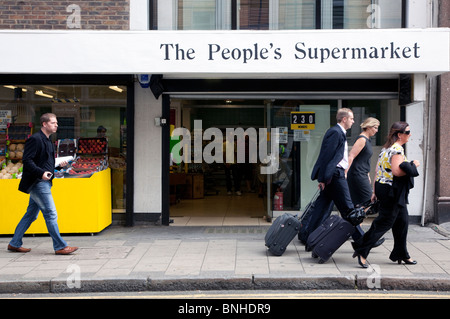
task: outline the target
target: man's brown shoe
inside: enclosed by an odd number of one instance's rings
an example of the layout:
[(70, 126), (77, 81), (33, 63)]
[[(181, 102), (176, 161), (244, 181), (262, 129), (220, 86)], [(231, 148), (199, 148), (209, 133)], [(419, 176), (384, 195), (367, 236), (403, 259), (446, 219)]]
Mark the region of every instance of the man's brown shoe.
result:
[(6, 248), (10, 251), (15, 252), (26, 253), (31, 251), (32, 250), (28, 248), (18, 247), (19, 248), (15, 247), (14, 247), (9, 244), (8, 243), (8, 248)]
[(74, 247), (66, 246), (66, 247), (60, 250), (55, 251), (55, 254), (58, 255), (66, 255), (70, 254), (74, 252), (78, 249), (78, 247)]

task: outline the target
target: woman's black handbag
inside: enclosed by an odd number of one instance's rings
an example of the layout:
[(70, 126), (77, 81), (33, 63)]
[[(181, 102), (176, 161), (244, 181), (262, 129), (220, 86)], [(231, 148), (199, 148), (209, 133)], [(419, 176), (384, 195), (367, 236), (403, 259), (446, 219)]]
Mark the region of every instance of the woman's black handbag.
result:
[(352, 225), (356, 226), (362, 223), (365, 218), (369, 215), (372, 215), (378, 213), (379, 207), (379, 202), (380, 201), (376, 200), (373, 202), (368, 203), (370, 204), (364, 205), (358, 205), (348, 214), (347, 215), (345, 219), (351, 223)]

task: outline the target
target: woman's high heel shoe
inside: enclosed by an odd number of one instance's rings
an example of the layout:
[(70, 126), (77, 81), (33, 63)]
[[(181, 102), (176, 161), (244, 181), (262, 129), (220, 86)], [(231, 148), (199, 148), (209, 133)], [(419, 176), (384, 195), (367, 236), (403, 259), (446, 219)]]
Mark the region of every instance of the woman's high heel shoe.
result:
[(417, 261), (409, 259), (400, 259), (396, 261), (399, 263), (397, 264), (401, 264), (402, 262), (402, 261), (407, 265), (416, 265), (417, 263)]
[(367, 261), (365, 262), (367, 263), (362, 263), (361, 258), (361, 256), (355, 252), (352, 257), (355, 258), (356, 256), (358, 260), (358, 264), (363, 268), (368, 268)]

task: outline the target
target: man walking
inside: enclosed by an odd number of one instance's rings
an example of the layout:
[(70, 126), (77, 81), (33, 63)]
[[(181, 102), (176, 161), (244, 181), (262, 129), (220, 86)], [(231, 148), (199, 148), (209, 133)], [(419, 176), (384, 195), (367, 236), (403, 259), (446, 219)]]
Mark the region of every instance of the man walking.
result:
[(342, 108), (337, 111), (336, 117), (337, 121), (336, 125), (327, 130), (323, 139), (319, 156), (312, 171), (311, 180), (317, 180), (321, 191), (310, 212), (304, 219), (298, 237), (305, 244), (309, 234), (317, 228), (321, 222), (330, 216), (334, 202), (344, 219), (349, 212), (354, 209), (345, 175), (345, 170), (348, 166), (348, 149), (346, 135), (346, 131), (351, 128), (354, 122), (353, 112), (347, 108)]
[[(73, 253), (78, 247), (69, 247), (60, 234), (57, 222), (57, 213), (51, 192), (53, 173), (55, 166), (55, 152), (53, 144), (49, 138), (51, 134), (56, 133), (58, 126), (56, 115), (51, 113), (46, 113), (41, 116), (40, 120), (41, 126), (41, 130), (34, 134), (26, 141), (23, 158), (23, 174), (19, 186), (19, 190), (30, 195), (29, 205), (25, 214), (17, 226), (13, 237), (8, 246), (8, 251), (27, 253), (32, 249), (22, 247), (22, 239), (25, 233), (30, 226), (37, 218), (40, 210), (42, 211), (48, 231), (53, 241), (53, 247), (56, 255), (65, 255)], [(62, 162), (61, 166), (67, 165), (67, 162)]]

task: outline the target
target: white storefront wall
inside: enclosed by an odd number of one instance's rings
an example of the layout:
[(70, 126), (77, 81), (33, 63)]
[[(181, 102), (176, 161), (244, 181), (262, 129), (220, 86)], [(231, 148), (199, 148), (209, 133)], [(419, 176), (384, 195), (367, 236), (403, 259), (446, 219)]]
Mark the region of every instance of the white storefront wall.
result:
[[(407, 154), (410, 159), (418, 159), (423, 163), (426, 154), (423, 146), (426, 141), (428, 126), (427, 116), (422, 116), (427, 109), (426, 92), (428, 78), (449, 71), (449, 29), (390, 29), (386, 30), (325, 30), (303, 31), (110, 31), (0, 31), (0, 41), (5, 49), (0, 51), (0, 74), (162, 74), (167, 78), (302, 78), (338, 78), (397, 77), (400, 73), (414, 74), (414, 103), (406, 108), (406, 118), (412, 127), (413, 137), (408, 145)], [(161, 117), (161, 98), (156, 100), (149, 89), (142, 89), (137, 82), (135, 88), (135, 148), (134, 213), (161, 213), (161, 128), (154, 125), (154, 118)], [(421, 175), (417, 180), (411, 198), (410, 215), (422, 215), (423, 208), (425, 167), (421, 166)]]
[(0, 30), (0, 39), (6, 48), (0, 52), (0, 73), (71, 74), (137, 74), (141, 73), (208, 77), (229, 76), (259, 76), (282, 77), (316, 76), (331, 77), (412, 73), (434, 75), (449, 70), (449, 30), (445, 28), (430, 29), (331, 30), (263, 31), (35, 31)]

